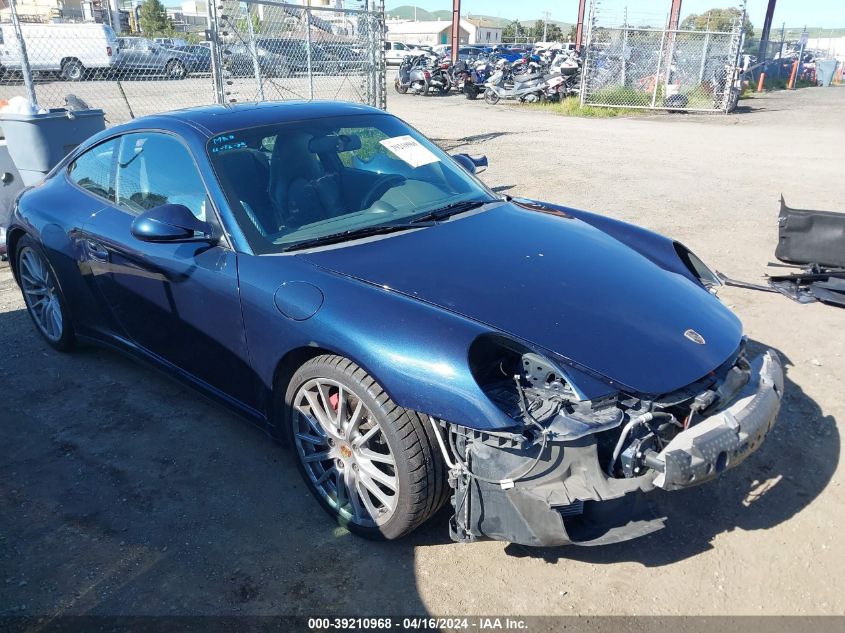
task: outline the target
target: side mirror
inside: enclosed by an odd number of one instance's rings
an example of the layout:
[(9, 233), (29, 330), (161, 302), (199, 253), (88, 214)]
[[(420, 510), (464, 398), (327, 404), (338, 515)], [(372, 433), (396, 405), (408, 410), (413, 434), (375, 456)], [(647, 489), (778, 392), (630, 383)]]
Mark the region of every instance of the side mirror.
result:
[(131, 232), (133, 236), (142, 241), (149, 242), (213, 242), (215, 239), (212, 225), (198, 219), (186, 206), (179, 204), (165, 204), (147, 211), (136, 217), (131, 226)]
[(454, 160), (455, 160), (471, 174), (478, 174), (488, 167), (488, 160), (485, 155), (474, 157), (464, 153), (451, 155)]

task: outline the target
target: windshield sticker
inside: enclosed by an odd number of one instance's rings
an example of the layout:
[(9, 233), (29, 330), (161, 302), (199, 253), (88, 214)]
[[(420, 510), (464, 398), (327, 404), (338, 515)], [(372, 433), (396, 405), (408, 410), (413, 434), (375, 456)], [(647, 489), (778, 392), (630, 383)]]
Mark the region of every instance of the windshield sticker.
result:
[(414, 168), (432, 163), (439, 162), (439, 159), (429, 150), (412, 137), (408, 135), (398, 136), (400, 137), (388, 138), (378, 142), (399, 158)]
[(211, 140), (212, 147), (210, 149), (212, 154), (214, 154), (235, 149), (246, 148), (247, 146), (246, 142), (236, 140), (234, 134), (225, 134), (216, 137)]

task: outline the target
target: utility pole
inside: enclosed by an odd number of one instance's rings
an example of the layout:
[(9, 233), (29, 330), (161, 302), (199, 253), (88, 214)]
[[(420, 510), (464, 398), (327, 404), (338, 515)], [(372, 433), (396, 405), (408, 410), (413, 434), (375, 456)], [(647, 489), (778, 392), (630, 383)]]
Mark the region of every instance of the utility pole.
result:
[(451, 60), (453, 64), (457, 62), (458, 58), (458, 51), (460, 44), (460, 24), (461, 0), (453, 0), (452, 24), (451, 33)]
[(669, 30), (678, 30), (682, 0), (672, 0), (668, 26)]
[(581, 51), (583, 39), (584, 21), (586, 9), (586, 0), (579, 0), (578, 17), (577, 16), (576, 30), (575, 45), (576, 51), (580, 53)]
[(776, 0), (769, 0), (761, 34), (760, 47), (758, 53), (758, 63), (766, 60), (768, 56), (768, 46), (770, 38), (770, 34), (776, 2)]
[(542, 41), (545, 42), (547, 41), (548, 25), (548, 21), (550, 17), (550, 12), (547, 10), (543, 12), (544, 23), (544, 27)]

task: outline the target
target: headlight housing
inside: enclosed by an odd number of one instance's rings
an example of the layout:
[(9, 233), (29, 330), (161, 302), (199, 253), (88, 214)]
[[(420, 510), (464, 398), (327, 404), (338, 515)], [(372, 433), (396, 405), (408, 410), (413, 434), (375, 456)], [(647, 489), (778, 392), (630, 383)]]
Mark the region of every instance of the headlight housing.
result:
[(499, 335), (489, 334), (477, 338), (470, 347), (469, 363), (472, 374), (481, 389), (490, 400), (517, 424), (528, 426), (539, 424), (550, 429), (554, 437), (570, 440), (618, 425), (624, 416), (617, 404), (618, 395), (612, 392), (601, 398), (588, 399), (572, 378), (573, 371), (562, 369), (559, 364), (520, 343)]

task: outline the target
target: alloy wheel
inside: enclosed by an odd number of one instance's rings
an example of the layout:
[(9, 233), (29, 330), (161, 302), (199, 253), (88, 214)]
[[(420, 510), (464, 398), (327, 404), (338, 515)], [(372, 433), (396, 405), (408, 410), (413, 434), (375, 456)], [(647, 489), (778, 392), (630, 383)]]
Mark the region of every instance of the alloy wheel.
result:
[(303, 384), (294, 396), (293, 429), (294, 444), (310, 482), (342, 520), (363, 527), (376, 527), (388, 522), (396, 510), (399, 497), (399, 481), (396, 469), (396, 461), (385, 435), (376, 418), (360, 398), (345, 386), (334, 380), (323, 378), (314, 378)]
[(63, 322), (61, 306), (55, 280), (46, 263), (40, 255), (32, 249), (27, 247), (22, 250), (19, 259), (21, 287), (24, 295), (25, 301), (37, 325), (50, 342), (56, 343), (62, 338), (63, 330)]

